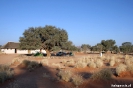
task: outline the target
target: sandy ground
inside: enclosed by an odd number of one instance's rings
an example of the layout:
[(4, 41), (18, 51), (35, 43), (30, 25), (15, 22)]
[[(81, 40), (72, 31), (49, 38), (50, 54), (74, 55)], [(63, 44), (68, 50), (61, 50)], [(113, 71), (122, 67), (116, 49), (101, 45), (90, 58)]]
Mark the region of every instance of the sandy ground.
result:
[[(75, 88), (75, 85), (73, 83), (69, 82), (61, 81), (57, 80), (57, 76), (56, 75), (58, 71), (54, 68), (46, 67), (40, 67), (31, 72), (30, 73), (27, 69), (23, 69), (18, 67), (12, 66), (12, 68), (15, 72), (15, 76), (14, 79), (9, 80), (2, 84), (0, 84), (0, 88), (71, 88)], [(65, 70), (70, 70), (70, 69), (75, 73), (81, 74), (83, 77), (85, 81), (83, 84), (78, 87), (79, 88), (119, 88), (117, 87), (111, 87), (112, 84), (120, 85), (126, 85), (124, 84), (130, 85), (131, 83), (131, 87), (120, 87), (123, 88), (133, 88), (133, 78), (131, 77), (124, 77), (126, 78), (116, 77), (114, 75), (112, 80), (104, 81), (93, 81), (89, 79), (92, 74), (95, 70), (99, 70), (97, 68), (93, 69), (94, 68), (85, 67), (87, 68), (73, 68), (69, 67), (71, 68), (65, 68)], [(19, 55), (15, 54), (12, 54), (14, 55), (0, 55), (0, 64), (6, 64), (11, 62), (13, 58), (17, 57)], [(86, 54), (77, 54), (73, 59), (79, 60), (76, 58), (79, 58), (84, 57), (89, 55)], [(61, 59), (50, 59), (50, 64), (55, 63), (60, 63), (61, 61)], [(51, 77), (45, 78), (43, 77), (43, 73), (45, 73), (49, 75)], [(14, 83), (17, 86), (15, 87), (11, 87)], [(40, 58), (35, 58), (35, 60), (40, 60)], [(66, 59), (70, 59), (69, 57)], [(10, 87), (9, 86), (10, 83)]]
[(14, 58), (18, 56), (18, 54), (0, 54), (0, 64), (9, 64)]

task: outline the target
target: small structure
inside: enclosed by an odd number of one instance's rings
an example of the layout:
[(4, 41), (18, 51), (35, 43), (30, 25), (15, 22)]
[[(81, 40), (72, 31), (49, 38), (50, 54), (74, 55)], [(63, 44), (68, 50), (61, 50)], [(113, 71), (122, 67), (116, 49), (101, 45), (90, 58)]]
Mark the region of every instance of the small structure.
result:
[(101, 58), (102, 56), (102, 51), (100, 54)]
[[(1, 47), (1, 51), (4, 53), (9, 54), (30, 54), (38, 52), (40, 52), (40, 49), (34, 50), (20, 50), (19, 47), (19, 43), (13, 42), (8, 42), (8, 43)], [(41, 52), (46, 54), (46, 51), (45, 50), (41, 50), (43, 51)]]

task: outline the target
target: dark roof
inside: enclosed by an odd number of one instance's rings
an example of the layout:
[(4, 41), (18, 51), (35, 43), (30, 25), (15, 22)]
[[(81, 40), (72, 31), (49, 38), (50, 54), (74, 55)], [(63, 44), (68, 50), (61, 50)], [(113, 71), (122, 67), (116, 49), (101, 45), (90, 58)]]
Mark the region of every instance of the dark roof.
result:
[(8, 49), (6, 48), (12, 49), (19, 48), (19, 43), (11, 42), (9, 42), (0, 48), (4, 49)]

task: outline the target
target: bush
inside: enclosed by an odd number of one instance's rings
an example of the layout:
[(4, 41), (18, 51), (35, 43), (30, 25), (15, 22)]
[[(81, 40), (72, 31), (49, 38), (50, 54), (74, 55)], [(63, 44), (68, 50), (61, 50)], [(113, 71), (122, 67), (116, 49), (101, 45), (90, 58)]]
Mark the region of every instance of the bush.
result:
[(74, 66), (75, 64), (76, 63), (69, 61), (71, 62), (67, 62), (66, 61), (65, 66)]
[(90, 62), (87, 66), (89, 67), (96, 68), (96, 64), (94, 62)]
[(43, 54), (39, 52), (38, 51), (35, 55), (34, 53), (34, 56), (43, 56)]
[(110, 69), (106, 68), (107, 69), (103, 69), (99, 71), (94, 73), (91, 77), (91, 79), (96, 80), (108, 80), (112, 78), (112, 73)]
[(39, 66), (39, 63), (35, 61), (23, 60), (22, 64), (23, 64), (30, 70), (32, 70)]
[(103, 61), (99, 59), (96, 61), (96, 66), (99, 68), (103, 66)]
[(116, 63), (120, 63), (122, 61), (119, 59), (115, 59), (115, 61)]
[(0, 83), (2, 83), (9, 79), (13, 78), (14, 75), (14, 71), (11, 70), (9, 66), (5, 65), (0, 65)]
[(126, 71), (127, 67), (125, 64), (119, 64), (116, 68), (116, 72), (118, 76), (121, 72)]
[(109, 64), (111, 65), (109, 66), (114, 66), (115, 65), (115, 61), (113, 60), (111, 60)]
[(126, 59), (125, 62), (126, 65), (130, 65), (131, 63), (130, 59)]
[(31, 69), (33, 69), (39, 66), (38, 62), (34, 61), (31, 61), (28, 66), (29, 71)]
[(74, 75), (72, 78), (72, 82), (73, 82), (75, 86), (76, 84), (76, 88), (77, 87), (82, 84), (83, 84), (84, 81), (81, 75)]
[(127, 65), (127, 70), (133, 72), (133, 65), (131, 64), (129, 65)]
[(63, 80), (67, 82), (71, 80), (70, 79), (72, 76), (72, 72), (70, 71), (61, 70), (60, 72), (59, 70), (58, 76)]
[(30, 61), (28, 60), (23, 60), (22, 63), (27, 67), (30, 63)]
[(79, 62), (75, 64), (75, 67), (78, 68), (84, 68), (88, 65), (87, 64), (83, 62)]

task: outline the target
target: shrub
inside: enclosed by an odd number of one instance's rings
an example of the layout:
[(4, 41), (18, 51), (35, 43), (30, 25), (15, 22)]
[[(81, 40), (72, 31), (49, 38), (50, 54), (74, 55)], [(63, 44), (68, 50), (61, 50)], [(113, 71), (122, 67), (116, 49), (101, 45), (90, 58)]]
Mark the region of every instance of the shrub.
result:
[(48, 60), (46, 59), (42, 59), (44, 60), (41, 60), (42, 65), (48, 65)]
[(75, 86), (76, 84), (76, 88), (77, 87), (82, 84), (83, 84), (84, 81), (81, 75), (74, 75), (72, 78), (72, 82), (73, 82)]
[(67, 82), (71, 80), (70, 79), (72, 76), (72, 72), (70, 71), (61, 70), (60, 72), (59, 70), (58, 76), (63, 80)]
[(112, 73), (110, 69), (106, 68), (104, 69), (103, 69), (99, 71), (94, 73), (91, 77), (92, 80), (108, 80), (112, 78)]
[(131, 63), (130, 59), (126, 59), (125, 62), (126, 65), (130, 65)]
[(38, 62), (34, 61), (31, 61), (28, 66), (28, 69), (33, 69), (39, 66)]
[(39, 52), (38, 52), (33, 55), (35, 56), (43, 56), (43, 54)]
[(99, 68), (103, 66), (103, 61), (99, 59), (96, 61), (96, 66)]
[(108, 61), (110, 61), (111, 57), (109, 56), (107, 56), (106, 59)]
[(67, 62), (66, 61), (65, 66), (74, 66), (74, 62)]
[(23, 60), (22, 64), (23, 64), (30, 70), (32, 70), (39, 66), (39, 63), (35, 61)]
[(89, 67), (96, 68), (96, 64), (94, 62), (90, 62), (87, 66)]
[(127, 65), (127, 70), (133, 72), (133, 65), (131, 64), (129, 65)]
[(125, 64), (119, 64), (116, 68), (116, 72), (118, 76), (121, 72), (126, 71), (127, 67)]
[(109, 64), (111, 65), (109, 66), (114, 66), (115, 65), (115, 61), (113, 60), (111, 60)]
[(109, 59), (112, 61), (116, 60), (115, 59), (115, 57), (113, 56)]
[(28, 60), (23, 60), (22, 63), (26, 66), (28, 66), (30, 63), (30, 61)]
[(115, 59), (115, 61), (116, 63), (120, 63), (122, 61), (119, 59)]
[(4, 65), (0, 65), (0, 83), (2, 83), (9, 79), (13, 78), (14, 74), (14, 70), (13, 72), (9, 67), (10, 66)]
[(79, 62), (75, 64), (75, 67), (78, 68), (84, 68), (88, 65), (87, 64), (83, 62)]

